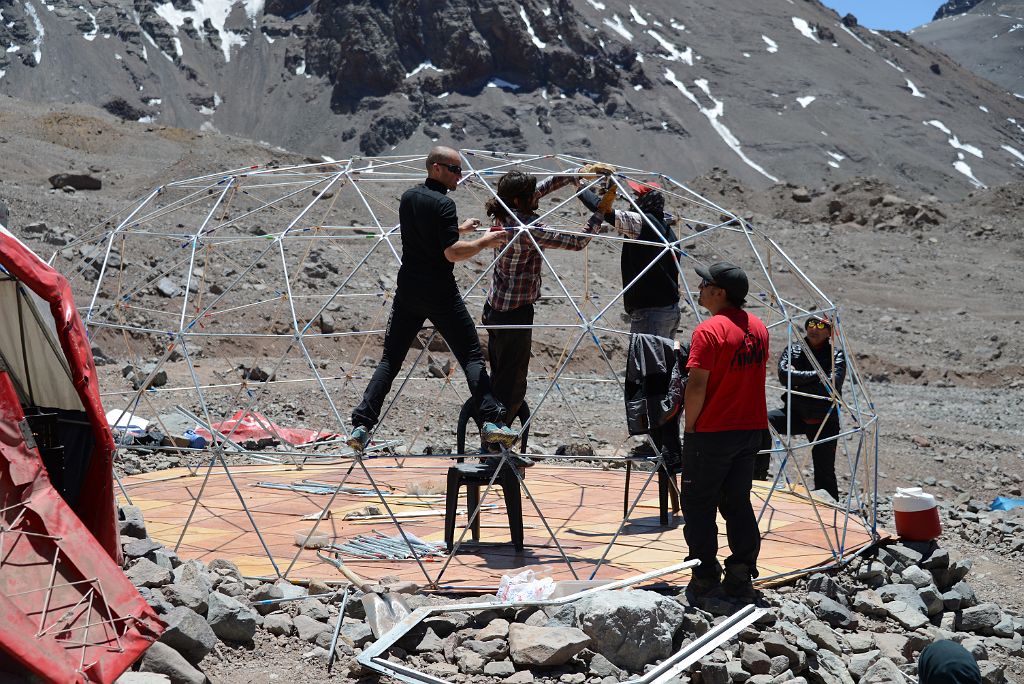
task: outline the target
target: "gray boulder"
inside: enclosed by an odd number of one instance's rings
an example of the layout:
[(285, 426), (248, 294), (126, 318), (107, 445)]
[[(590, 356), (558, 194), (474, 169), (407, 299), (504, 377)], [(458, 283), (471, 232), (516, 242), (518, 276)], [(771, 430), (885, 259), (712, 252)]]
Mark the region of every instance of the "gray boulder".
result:
[(769, 675), (774, 679), (771, 681), (788, 681), (792, 676), (792, 672), (789, 668), (789, 659), (783, 655), (779, 655), (771, 658), (770, 664)]
[(848, 665), (849, 672), (855, 681), (860, 681), (871, 666), (881, 658), (881, 651), (875, 649), (862, 653), (856, 653), (849, 658)]
[(1003, 620), (1003, 614), (1001, 609), (996, 603), (985, 603), (964, 610), (959, 614), (956, 625), (957, 631), (970, 632), (988, 635), (992, 633), (992, 629)]
[(143, 538), (139, 539), (135, 539), (123, 545), (123, 551), (126, 558), (132, 559), (145, 557), (161, 547), (160, 544), (148, 538)]
[(193, 584), (201, 590), (209, 594), (213, 588), (213, 584), (206, 567), (201, 561), (193, 560), (187, 560), (173, 570), (174, 583), (189, 584)]
[(298, 602), (298, 610), (299, 614), (307, 616), (319, 621), (327, 621), (330, 616), (330, 612), (325, 605), (318, 600), (313, 598), (308, 598)]
[(729, 671), (725, 663), (717, 662), (702, 662), (700, 671), (702, 684), (730, 684), (731, 678)]
[(475, 638), (479, 641), (507, 640), (508, 636), (509, 625), (508, 621), (500, 618), (496, 618), (485, 625), (477, 634)]
[(591, 638), (582, 629), (565, 627), (536, 627), (520, 624), (512, 624), (509, 633), (509, 644), (512, 661), (518, 666), (554, 667), (565, 663), (591, 644)]
[(456, 660), (460, 673), (472, 675), (483, 674), (486, 662), (484, 658), (476, 652), (463, 648), (458, 648), (455, 650)]
[(575, 602), (576, 625), (594, 641), (593, 650), (602, 654), (618, 667), (641, 672), (646, 664), (666, 658), (674, 652), (673, 639), (683, 620), (683, 610), (677, 601), (649, 591), (633, 590), (601, 592)]
[(504, 661), (489, 662), (484, 665), (483, 674), (491, 676), (504, 678), (516, 674), (515, 666), (511, 661), (503, 660)]
[(744, 670), (754, 675), (765, 674), (769, 673), (771, 666), (771, 659), (764, 650), (752, 644), (742, 644), (740, 652), (740, 660)]
[(162, 588), (162, 592), (166, 600), (174, 606), (181, 606), (201, 615), (205, 615), (208, 609), (209, 592), (201, 585), (194, 581), (172, 583)]
[(808, 675), (810, 681), (825, 684), (854, 684), (854, 681), (842, 659), (829, 651), (820, 651), (810, 658), (808, 664)]
[(883, 600), (880, 594), (876, 591), (872, 589), (866, 589), (858, 592), (855, 596), (853, 602), (853, 608), (858, 612), (865, 615), (877, 617), (882, 617), (888, 614)]
[(911, 608), (902, 601), (893, 601), (886, 604), (887, 613), (889, 617), (897, 622), (906, 630), (912, 630), (922, 627), (928, 623), (927, 618), (921, 613)]
[(170, 571), (145, 558), (140, 558), (137, 562), (130, 567), (125, 573), (129, 580), (137, 587), (157, 588), (162, 587), (170, 583), (172, 579), (172, 575)]
[(138, 672), (128, 671), (121, 675), (115, 682), (115, 684), (171, 684), (171, 680), (167, 675), (150, 672)]
[(260, 604), (261, 601), (283, 599), (284, 593), (280, 587), (269, 583), (262, 584), (250, 594), (250, 598), (258, 612), (265, 615), (279, 609), (280, 605), (279, 603)]
[(444, 644), (443, 640), (431, 629), (427, 629), (423, 636), (418, 643), (412, 650), (416, 653), (439, 653), (443, 652)]
[(136, 506), (130, 505), (125, 505), (118, 508), (118, 517), (119, 531), (122, 536), (126, 536), (141, 539), (148, 537), (143, 515), (141, 509)]
[(920, 563), (920, 567), (929, 570), (938, 570), (948, 568), (950, 564), (950, 556), (948, 550), (941, 548), (936, 548), (929, 556)]
[(1015, 635), (1014, 628), (1014, 624), (1012, 616), (1004, 614), (999, 622), (991, 628), (992, 634), (997, 637), (1009, 639)]
[[(341, 635), (349, 642), (352, 643), (354, 647), (361, 648), (374, 640), (372, 629), (365, 621), (350, 621), (343, 623)], [(428, 629), (428, 634), (432, 631)]]
[(906, 568), (900, 575), (901, 579), (906, 583), (911, 584), (919, 589), (933, 584), (933, 577), (931, 573), (918, 566), (914, 565)]
[(960, 581), (951, 586), (948, 591), (960, 595), (960, 604), (961, 608), (968, 608), (978, 605), (978, 600), (976, 594), (971, 586), (966, 581)]
[(921, 598), (917, 589), (914, 585), (906, 583), (899, 583), (882, 587), (878, 591), (884, 602), (901, 601), (910, 608), (919, 612), (923, 615), (927, 615), (927, 607)]
[(840, 636), (825, 624), (816, 621), (809, 623), (806, 627), (806, 632), (809, 638), (819, 647), (837, 654), (841, 654), (845, 652), (845, 648)]
[[(817, 644), (810, 638), (805, 630), (797, 625), (787, 621), (778, 621), (776, 627), (786, 638), (790, 643), (794, 643), (801, 650), (810, 652), (816, 650)], [(810, 619), (806, 624), (823, 624), (816, 620)]]
[(990, 660), (979, 663), (979, 668), (981, 676), (982, 684), (1005, 684), (1007, 681), (1004, 670), (1004, 665)]
[(225, 577), (230, 577), (237, 581), (241, 582), (243, 578), (239, 569), (235, 563), (229, 560), (223, 559), (214, 559), (209, 563), (208, 568), (209, 571)]
[(179, 606), (172, 609), (163, 619), (167, 624), (167, 628), (161, 637), (159, 641), (173, 648), (180, 653), (192, 664), (198, 664), (206, 655), (212, 651), (218, 642), (217, 636), (204, 618), (186, 607)]
[(934, 616), (942, 613), (945, 605), (943, 596), (933, 583), (919, 589), (919, 596), (926, 607), (926, 611), (929, 616)]
[(256, 630), (258, 616), (256, 612), (235, 599), (215, 592), (210, 594), (207, 620), (214, 632), (221, 639), (227, 642), (238, 643), (247, 643), (251, 642)]
[(263, 617), (262, 627), (275, 636), (290, 636), (294, 630), (293, 620), (289, 614), (282, 612), (274, 612)]
[(508, 655), (508, 646), (506, 641), (498, 639), (487, 641), (481, 641), (473, 639), (462, 642), (462, 647), (478, 654), (486, 661), (504, 660)]
[(809, 592), (807, 596), (807, 600), (816, 616), (821, 620), (834, 627), (849, 629), (856, 629), (859, 621), (855, 614), (839, 602), (816, 592)]
[(821, 593), (831, 599), (846, 604), (846, 593), (833, 577), (822, 573), (818, 573), (811, 576), (807, 583), (807, 591)]
[(330, 632), (332, 628), (327, 624), (316, 620), (308, 616), (302, 615), (298, 615), (294, 617), (293, 622), (298, 638), (303, 641), (314, 642), (318, 634), (322, 632)]
[(624, 672), (605, 657), (599, 653), (595, 653), (590, 660), (588, 667), (588, 672), (591, 676), (600, 678), (613, 677), (618, 680)]
[(206, 676), (200, 671), (194, 667), (178, 652), (166, 644), (156, 642), (151, 645), (142, 656), (140, 663), (140, 670), (165, 675), (171, 680), (172, 684), (205, 684)]
[(881, 652), (883, 657), (888, 658), (898, 665), (908, 662), (909, 646), (909, 639), (905, 635), (880, 632), (874, 633), (874, 641), (876, 646)]
[(919, 552), (903, 544), (894, 544), (879, 549), (878, 558), (889, 567), (897, 572), (901, 572), (908, 566), (921, 564), (924, 556)]
[(765, 633), (762, 639), (762, 645), (767, 655), (772, 658), (779, 656), (786, 656), (790, 667), (796, 667), (800, 662), (802, 652), (797, 648), (791, 644), (781, 635), (774, 633)]
[[(290, 599), (297, 598), (308, 595), (308, 591), (303, 587), (295, 585), (284, 579), (278, 579), (274, 584), (282, 593), (282, 597)], [(349, 605), (351, 608), (354, 604), (350, 601)]]
[(868, 669), (860, 680), (860, 684), (906, 684), (906, 680), (896, 664), (887, 658), (880, 658), (873, 664)]
[(53, 189), (58, 189), (71, 188), (75, 190), (102, 190), (102, 180), (90, 174), (74, 173), (59, 173), (49, 177), (49, 181)]

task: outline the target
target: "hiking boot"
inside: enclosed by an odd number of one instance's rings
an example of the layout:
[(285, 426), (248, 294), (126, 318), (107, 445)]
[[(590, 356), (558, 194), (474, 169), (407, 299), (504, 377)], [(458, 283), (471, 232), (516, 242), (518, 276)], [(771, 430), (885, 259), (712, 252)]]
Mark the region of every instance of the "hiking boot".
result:
[(485, 443), (490, 444), (500, 444), (508, 447), (515, 443), (519, 436), (517, 432), (508, 426), (488, 421), (483, 424), (482, 429), (482, 437)]
[(705, 577), (707, 578), (692, 576), (688, 584), (685, 593), (688, 600), (692, 603), (698, 602), (718, 592), (721, 586), (721, 582), (717, 576)]
[(357, 453), (363, 453), (370, 440), (370, 436), (367, 428), (360, 426), (356, 426), (352, 431), (345, 443)]
[(732, 599), (746, 603), (756, 603), (759, 597), (753, 586), (752, 580), (745, 566), (740, 567), (726, 568), (725, 576), (722, 582), (722, 588), (725, 594)]

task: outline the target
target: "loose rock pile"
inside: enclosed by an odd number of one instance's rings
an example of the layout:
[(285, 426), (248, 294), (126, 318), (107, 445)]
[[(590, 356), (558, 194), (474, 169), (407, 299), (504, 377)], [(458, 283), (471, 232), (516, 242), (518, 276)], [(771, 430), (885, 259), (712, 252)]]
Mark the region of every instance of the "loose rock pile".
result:
[[(815, 574), (793, 586), (762, 592), (769, 611), (759, 622), (694, 665), (688, 674), (694, 684), (879, 683), (903, 681), (900, 671), (913, 676), (919, 651), (937, 639), (960, 641), (978, 659), (985, 684), (1004, 684), (1007, 658), (1024, 658), (1024, 618), (1007, 613), (994, 603), (980, 603), (966, 579), (973, 563), (955, 557), (935, 543), (882, 545), (873, 556), (857, 559), (839, 574)], [(447, 611), (429, 616), (394, 645), (387, 655), (391, 660), (453, 682), (608, 684), (635, 678), (720, 622), (735, 606), (720, 601), (691, 606), (683, 594), (674, 597), (643, 590), (602, 592), (562, 606), (512, 609), (491, 596), (456, 599), (415, 594), (407, 597), (411, 608), (445, 605)], [(340, 615), (341, 592), (315, 580), (307, 589), (282, 580), (272, 583), (243, 578), (234, 563), (185, 561), (147, 536), (140, 510), (127, 505), (119, 512), (127, 575), (169, 626), (165, 634), (138, 662), (140, 670), (167, 675), (173, 682), (201, 683), (208, 680), (202, 669), (238, 649), (269, 640), (299, 644), (303, 660), (326, 664), (335, 627), (343, 620), (336, 649), (337, 671), (354, 680), (367, 674), (354, 657), (374, 639), (359, 600), (348, 600), (346, 614)], [(488, 610), (460, 610), (460, 604), (494, 602)]]
[(954, 531), (967, 541), (983, 548), (998, 552), (1008, 559), (1021, 559), (1024, 555), (1024, 506), (1007, 511), (991, 511), (988, 504), (973, 500), (958, 500), (955, 505), (945, 512), (945, 528)]

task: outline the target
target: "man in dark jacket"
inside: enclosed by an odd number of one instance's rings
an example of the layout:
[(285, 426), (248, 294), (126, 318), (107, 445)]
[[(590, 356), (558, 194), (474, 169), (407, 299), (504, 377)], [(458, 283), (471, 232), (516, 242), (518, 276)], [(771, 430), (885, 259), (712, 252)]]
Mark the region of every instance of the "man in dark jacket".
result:
[[(628, 181), (629, 187), (634, 191), (636, 207), (641, 211), (612, 210), (604, 213), (605, 220), (630, 241), (623, 243), (620, 262), (622, 282), (624, 288), (623, 303), (631, 322), (630, 333), (650, 334), (673, 339), (680, 320), (678, 274), (676, 254), (665, 246), (676, 241), (676, 235), (669, 224), (671, 219), (664, 211), (664, 197), (657, 182), (642, 183)], [(580, 193), (580, 200), (592, 211), (596, 210), (599, 199), (590, 189)]]
[(409, 189), (402, 195), (399, 211), (403, 256), (397, 279), (397, 288), (386, 330), (381, 359), (365, 391), (361, 402), (352, 413), (353, 430), (346, 443), (360, 454), (370, 441), (370, 433), (379, 420), (383, 403), (413, 342), (425, 321), (429, 319), (448, 344), (463, 370), (483, 421), (482, 437), (485, 442), (509, 445), (518, 437), (517, 433), (503, 424), (504, 408), (493, 396), (478, 335), (459, 291), (454, 275), (454, 263), (470, 259), (484, 249), (500, 247), (508, 241), (504, 232), (491, 232), (472, 240), (460, 241), (460, 234), (473, 231), (481, 222), (471, 218), (459, 224), (455, 203), (446, 194), (456, 188), (462, 175), (461, 156), (452, 148), (437, 146), (426, 157), (427, 178), (424, 183)]
[[(783, 352), (778, 363), (778, 378), (782, 386), (790, 389), (782, 396), (784, 407), (768, 412), (769, 423), (780, 435), (803, 434), (809, 441), (817, 442), (811, 449), (814, 472), (814, 488), (827, 491), (835, 500), (839, 500), (834, 461), (839, 430), (838, 403), (846, 373), (845, 353), (841, 348), (834, 348), (831, 321), (826, 315), (820, 315), (806, 320), (804, 341), (791, 344)], [(755, 479), (768, 479), (769, 454), (759, 454), (755, 468)]]

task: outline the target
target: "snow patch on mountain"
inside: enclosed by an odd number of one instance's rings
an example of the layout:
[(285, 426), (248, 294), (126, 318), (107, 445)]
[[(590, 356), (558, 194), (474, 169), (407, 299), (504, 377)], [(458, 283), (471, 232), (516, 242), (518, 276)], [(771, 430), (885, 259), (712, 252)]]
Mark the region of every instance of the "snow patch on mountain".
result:
[(695, 79), (694, 84), (704, 92), (715, 106), (709, 109), (702, 106), (697, 98), (675, 75), (671, 69), (666, 69), (664, 76), (668, 82), (675, 86), (684, 96), (697, 106), (700, 111), (709, 121), (713, 128), (730, 148), (749, 166), (770, 180), (777, 183), (778, 179), (748, 157), (742, 150), (741, 144), (735, 136), (720, 120), (724, 112), (724, 103), (714, 98), (711, 94), (706, 79)]
[(798, 17), (792, 17), (792, 21), (793, 25), (801, 34), (817, 43), (821, 43), (815, 31), (805, 19)]

